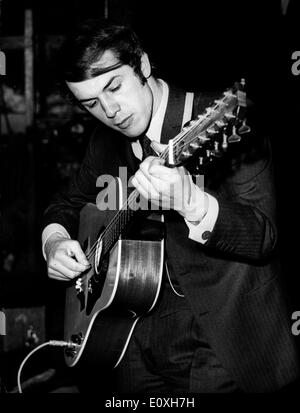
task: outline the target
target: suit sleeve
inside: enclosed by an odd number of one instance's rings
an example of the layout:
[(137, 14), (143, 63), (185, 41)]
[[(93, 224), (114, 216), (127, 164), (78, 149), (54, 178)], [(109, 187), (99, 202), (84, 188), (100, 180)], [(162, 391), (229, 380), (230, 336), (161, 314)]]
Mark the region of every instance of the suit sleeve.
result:
[(213, 230), (210, 235), (205, 247), (216, 249), (223, 253), (237, 255), (248, 259), (261, 260), (265, 258), (274, 250), (277, 239), (276, 216), (276, 202), (273, 177), (272, 161), (270, 143), (265, 139), (266, 145), (264, 155), (255, 160), (247, 161), (247, 159), (234, 166), (234, 173), (227, 180), (222, 189), (216, 193), (213, 191), (210, 193), (218, 199), (219, 207), (219, 213)]

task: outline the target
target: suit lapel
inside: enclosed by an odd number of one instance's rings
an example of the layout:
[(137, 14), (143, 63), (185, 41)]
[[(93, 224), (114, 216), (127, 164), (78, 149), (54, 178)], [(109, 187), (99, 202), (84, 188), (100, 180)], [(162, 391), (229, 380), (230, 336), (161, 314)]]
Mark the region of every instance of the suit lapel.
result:
[(131, 142), (125, 139), (123, 139), (122, 144), (123, 144), (120, 153), (123, 160), (124, 164), (127, 164), (129, 176), (132, 176), (137, 170), (141, 161), (135, 156), (132, 147)]

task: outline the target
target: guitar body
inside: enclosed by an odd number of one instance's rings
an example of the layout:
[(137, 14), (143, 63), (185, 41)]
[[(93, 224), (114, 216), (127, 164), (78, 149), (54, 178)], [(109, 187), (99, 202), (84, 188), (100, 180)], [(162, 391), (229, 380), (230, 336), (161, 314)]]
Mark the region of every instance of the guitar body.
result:
[[(161, 229), (163, 224), (157, 219), (145, 218), (147, 230), (138, 234), (134, 234), (133, 239), (119, 239), (108, 253), (97, 262), (97, 254), (95, 254), (95, 245), (99, 249), (102, 245), (96, 241), (101, 239), (101, 233), (114, 218), (117, 211), (101, 211), (93, 204), (86, 204), (81, 213), (78, 240), (90, 262), (92, 267), (78, 279), (71, 282), (67, 288), (66, 295), (64, 339), (73, 344), (65, 350), (65, 360), (68, 366), (72, 367), (80, 363), (112, 367), (116, 367), (123, 357), (135, 326), (140, 316), (150, 311), (154, 306), (158, 297), (162, 280), (164, 243)], [(113, 184), (118, 192), (118, 204), (123, 205), (121, 180), (117, 179)], [(111, 189), (110, 185), (107, 190)]]

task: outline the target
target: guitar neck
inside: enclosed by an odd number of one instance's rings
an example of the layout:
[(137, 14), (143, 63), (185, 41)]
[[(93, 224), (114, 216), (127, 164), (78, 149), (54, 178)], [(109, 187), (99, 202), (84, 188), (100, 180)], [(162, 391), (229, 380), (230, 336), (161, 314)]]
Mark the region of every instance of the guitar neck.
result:
[[(233, 88), (224, 92), (221, 97), (213, 102), (202, 114), (198, 115), (197, 119), (191, 121), (188, 126), (184, 127), (181, 132), (172, 139), (170, 139), (168, 147), (158, 156), (164, 160), (166, 166), (173, 167), (179, 166), (187, 163), (192, 158), (198, 159), (198, 163), (197, 172), (201, 171), (204, 164), (212, 161), (213, 158), (217, 158), (227, 151), (228, 145), (235, 142), (239, 142), (241, 138), (238, 134), (248, 133), (251, 129), (245, 124), (246, 95), (244, 91), (245, 83), (243, 79), (241, 83), (237, 83)], [(140, 195), (137, 190), (133, 190), (128, 198), (101, 235), (103, 254), (107, 254), (119, 238), (122, 233), (133, 219), (135, 215), (136, 211), (140, 209), (139, 200)]]
[(129, 196), (125, 202), (122, 207), (116, 214), (112, 220), (109, 224), (101, 234), (103, 254), (107, 254), (119, 238), (124, 231), (133, 220), (136, 215), (138, 209), (137, 202), (140, 196), (138, 190), (134, 189)]

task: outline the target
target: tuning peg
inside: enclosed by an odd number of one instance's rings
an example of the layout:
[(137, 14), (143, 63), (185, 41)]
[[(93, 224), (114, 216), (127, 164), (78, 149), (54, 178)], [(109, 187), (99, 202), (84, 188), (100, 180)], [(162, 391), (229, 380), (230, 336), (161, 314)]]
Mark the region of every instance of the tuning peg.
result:
[(238, 134), (232, 134), (228, 139), (228, 143), (233, 143), (240, 142), (241, 138)]
[(236, 128), (237, 127), (233, 126), (233, 130), (232, 134), (228, 139), (228, 143), (234, 143), (239, 142), (241, 141), (241, 137), (236, 133)]
[(189, 144), (189, 148), (190, 147), (194, 150), (196, 150), (202, 146), (198, 139), (197, 140)]
[(211, 127), (210, 127), (206, 130), (207, 134), (212, 135), (218, 134), (220, 132), (213, 126)]
[(231, 92), (233, 91), (227, 91), (223, 93), (224, 97), (233, 98), (237, 96)]
[(207, 157), (200, 156), (198, 159), (198, 167), (199, 167), (201, 172), (202, 169), (200, 168), (202, 168), (208, 165), (211, 160), (211, 159), (210, 155), (207, 159)]
[(215, 123), (215, 124), (218, 128), (222, 128), (222, 127), (226, 126), (226, 123), (222, 120), (217, 120)]
[(222, 154), (219, 149), (219, 142), (214, 142), (214, 149), (211, 151), (211, 155), (217, 158), (219, 158), (223, 155)]
[(206, 117), (202, 114), (201, 114), (197, 116), (198, 121), (202, 122), (205, 118)]
[(250, 132), (251, 131), (251, 127), (248, 126), (244, 120), (243, 123), (239, 128), (238, 131), (239, 134), (245, 134)]
[(213, 108), (211, 107), (207, 107), (205, 111), (205, 114), (203, 115), (208, 116), (213, 112)]
[(217, 99), (213, 102), (217, 105), (224, 105), (225, 104), (223, 100), (221, 99)]
[(229, 121), (236, 118), (236, 117), (233, 113), (227, 112), (229, 113), (225, 113), (224, 116), (226, 119), (227, 120)]
[(182, 156), (186, 159), (192, 156), (192, 154), (188, 151), (186, 150), (182, 152)]
[(228, 137), (226, 133), (224, 132), (223, 134), (222, 147), (223, 150), (226, 151), (228, 147)]
[(210, 138), (203, 134), (202, 134), (198, 136), (198, 138), (200, 142), (201, 146), (203, 144), (205, 144), (205, 142), (210, 141)]

